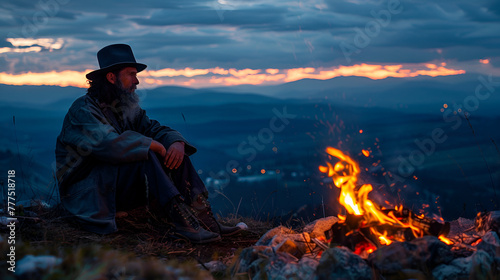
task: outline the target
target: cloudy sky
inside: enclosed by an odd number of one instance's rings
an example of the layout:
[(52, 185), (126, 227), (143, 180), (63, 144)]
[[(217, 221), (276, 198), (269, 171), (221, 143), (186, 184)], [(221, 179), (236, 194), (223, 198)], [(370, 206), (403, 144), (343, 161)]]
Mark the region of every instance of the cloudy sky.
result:
[(116, 43), (126, 43), (131, 45), (138, 61), (147, 64), (148, 68), (141, 75), (142, 86), (177, 85), (198, 87), (246, 84), (277, 84), (305, 78), (328, 79), (340, 76), (364, 76), (372, 78), (457, 75), (465, 73), (475, 73), (500, 75), (500, 2), (481, 0), (376, 0), (251, 1), (215, 0), (151, 1), (7, 0), (0, 3), (0, 83), (17, 85), (40, 84), (86, 87), (85, 73), (98, 68), (96, 52), (105, 45)]

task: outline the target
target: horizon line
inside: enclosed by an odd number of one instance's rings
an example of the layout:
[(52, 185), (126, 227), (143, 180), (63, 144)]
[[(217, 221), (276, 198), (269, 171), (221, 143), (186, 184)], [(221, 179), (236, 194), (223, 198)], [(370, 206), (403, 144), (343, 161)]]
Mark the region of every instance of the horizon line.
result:
[[(322, 80), (327, 80), (339, 77), (363, 77), (375, 80), (385, 79), (390, 77), (397, 78), (410, 78), (420, 76), (436, 77), (441, 76), (451, 76), (465, 74), (467, 70), (449, 68), (445, 62), (439, 63), (401, 64), (382, 65), (378, 64), (357, 64), (350, 66), (342, 66), (325, 68), (321, 67), (316, 68), (312, 67), (284, 69), (251, 69), (247, 68), (239, 70), (234, 68), (226, 69), (220, 67), (201, 69), (186, 68), (180, 69), (165, 68), (157, 70), (144, 70), (138, 74), (142, 87), (150, 89), (165, 86), (179, 86), (195, 88), (225, 87), (243, 85), (278, 85), (305, 79)], [(44, 85), (51, 86), (87, 88), (88, 84), (84, 75), (94, 70), (87, 69), (83, 71), (66, 70), (58, 72), (54, 70), (49, 72), (31, 72), (16, 74), (0, 72), (0, 84), (19, 86), (28, 85), (39, 86)]]

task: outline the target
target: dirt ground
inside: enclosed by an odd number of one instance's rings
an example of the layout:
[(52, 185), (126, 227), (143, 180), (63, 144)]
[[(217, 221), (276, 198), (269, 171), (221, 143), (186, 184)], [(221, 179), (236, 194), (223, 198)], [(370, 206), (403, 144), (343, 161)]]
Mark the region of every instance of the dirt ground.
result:
[(112, 234), (102, 235), (84, 231), (68, 219), (61, 216), (61, 211), (57, 209), (48, 210), (40, 209), (32, 212), (38, 212), (36, 217), (27, 217), (28, 215), (18, 218), (19, 222), (17, 229), (18, 234), (17, 238), (28, 244), (31, 249), (36, 250), (49, 251), (65, 249), (73, 249), (78, 247), (95, 246), (119, 251), (129, 254), (131, 253), (138, 257), (154, 257), (164, 260), (176, 260), (180, 262), (193, 260), (199, 263), (204, 263), (214, 260), (218, 260), (228, 264), (241, 249), (254, 245), (263, 234), (273, 227), (271, 222), (264, 222), (242, 217), (237, 218), (229, 217), (218, 219), (224, 225), (236, 225), (239, 221), (247, 224), (249, 228), (233, 236), (225, 237), (220, 241), (206, 244), (194, 244), (174, 236), (170, 225), (157, 219), (144, 208), (140, 208), (127, 212), (125, 217), (117, 218), (118, 231)]

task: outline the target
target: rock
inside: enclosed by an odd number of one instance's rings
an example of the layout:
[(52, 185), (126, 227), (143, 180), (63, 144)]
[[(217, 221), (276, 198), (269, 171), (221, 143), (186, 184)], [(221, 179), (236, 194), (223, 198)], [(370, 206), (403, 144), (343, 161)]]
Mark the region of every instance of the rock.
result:
[(257, 242), (257, 243), (254, 245), (259, 246), (263, 245), (268, 246), (275, 236), (277, 236), (285, 234), (295, 234), (296, 232), (290, 229), (283, 226), (279, 226), (279, 227), (274, 228), (265, 233)]
[(482, 250), (478, 250), (472, 255), (466, 258), (458, 258), (454, 260), (448, 265), (443, 264), (438, 266), (432, 271), (432, 275), (436, 280), (453, 279), (461, 279), (465, 280), (470, 279), (497, 279), (498, 274), (494, 271), (492, 271), (494, 260), (489, 254)]
[(265, 246), (252, 246), (242, 250), (237, 261), (237, 266), (235, 266), (236, 270), (232, 273), (244, 273), (249, 272), (254, 275), (258, 271), (251, 271), (251, 268), (255, 266), (254, 263), (255, 262), (264, 260), (261, 258), (267, 259), (273, 256), (273, 251), (271, 247)]
[(345, 247), (335, 247), (324, 251), (317, 267), (314, 279), (318, 280), (325, 279), (355, 279), (360, 280), (367, 279), (372, 279), (372, 273), (370, 268), (366, 262), (362, 258), (355, 254)]
[(368, 256), (368, 260), (382, 275), (395, 276), (400, 276), (402, 270), (417, 270), (422, 272), (426, 275), (430, 276), (431, 271), (437, 266), (441, 264), (447, 264), (452, 261), (453, 255), (449, 246), (440, 241), (437, 237), (431, 236), (426, 236), (407, 242), (395, 242), (387, 246), (381, 247)]
[(460, 234), (469, 229), (474, 228), (474, 220), (463, 218), (461, 217), (456, 220), (450, 222), (450, 231), (447, 236), (452, 238)]
[(275, 257), (271, 259), (269, 263), (265, 268), (266, 274), (264, 278), (254, 278), (255, 280), (266, 279), (311, 279), (314, 275), (318, 261), (308, 258), (303, 258), (299, 261), (291, 262), (285, 258), (281, 254), (277, 253)]
[(271, 246), (275, 246), (280, 243), (284, 240), (288, 239), (293, 241), (297, 243), (307, 243), (312, 242), (308, 233), (300, 233), (298, 234), (285, 234), (275, 235), (270, 241), (268, 245)]
[(240, 255), (236, 266), (237, 270), (232, 272), (232, 276), (236, 276), (247, 275), (242, 278), (248, 278), (257, 280), (262, 279), (311, 279), (318, 264), (318, 261), (312, 258), (306, 257), (302, 257), (300, 260), (294, 256), (286, 252), (278, 251), (274, 251), (270, 246), (252, 246), (254, 247), (245, 248)]
[(299, 262), (298, 267), (299, 265), (298, 274), (297, 272), (298, 279), (313, 279), (315, 273), (318, 265), (319, 265), (319, 261), (315, 259), (307, 257), (303, 257)]
[(273, 247), (277, 251), (287, 252), (293, 255), (298, 258), (305, 254), (310, 252), (316, 245), (312, 243), (308, 233), (303, 233), (301, 234), (287, 234), (275, 235), (270, 242), (269, 246)]
[[(238, 270), (235, 272), (240, 275), (246, 273), (248, 274), (249, 278), (258, 280), (259, 279), (274, 279), (285, 272), (285, 268), (296, 270), (295, 266), (299, 263), (297, 258), (285, 252), (274, 252), (269, 246), (255, 246), (244, 249), (240, 255), (238, 265)], [(234, 271), (232, 275), (235, 275)]]
[(500, 257), (500, 239), (497, 234), (496, 232), (490, 231), (483, 236), (481, 241), (477, 246), (477, 250), (482, 250), (488, 253), (492, 258), (499, 257)]
[(306, 250), (305, 246), (300, 246), (299, 248), (298, 244), (293, 241), (289, 239), (286, 239), (282, 241), (282, 242), (275, 246), (275, 251), (278, 252), (282, 252), (290, 254), (299, 259), (304, 255)]
[[(227, 266), (221, 261), (211, 261), (203, 264), (208, 269), (210, 273), (215, 274), (224, 274), (227, 268)], [(204, 268), (200, 265), (197, 265), (201, 268)]]
[(238, 222), (240, 223), (236, 224), (236, 227), (238, 227), (242, 229), (243, 230), (247, 230), (248, 228), (247, 224), (246, 224), (242, 222)]
[(16, 206), (23, 206), (23, 208), (27, 208), (27, 209), (35, 207), (39, 207), (50, 208), (50, 205), (46, 202), (39, 199), (28, 199), (30, 200), (26, 200), (18, 201), (16, 202)]
[(466, 219), (466, 218), (461, 217), (457, 219), (458, 224), (465, 229), (466, 229), (470, 228), (474, 226), (474, 221), (470, 219)]
[(18, 261), (15, 271), (16, 276), (21, 279), (37, 279), (41, 278), (45, 273), (61, 263), (62, 261), (61, 259), (54, 256), (47, 255), (45, 256), (40, 256), (26, 255), (25, 257)]
[(4, 226), (5, 226), (9, 225), (12, 221), (16, 224), (18, 224), (19, 223), (17, 219), (15, 220), (14, 221), (11, 217), (1, 216), (0, 217), (0, 224)]
[(298, 258), (299, 258), (304, 254), (302, 253), (301, 253), (298, 247), (294, 242), (289, 239), (285, 239), (279, 244), (275, 247), (277, 252), (286, 252)]
[(324, 232), (330, 229), (333, 225), (339, 221), (338, 217), (330, 216), (329, 217), (318, 219), (309, 224), (304, 227), (303, 232), (307, 232), (310, 233), (311, 238), (317, 238), (321, 237), (325, 238), (325, 234)]

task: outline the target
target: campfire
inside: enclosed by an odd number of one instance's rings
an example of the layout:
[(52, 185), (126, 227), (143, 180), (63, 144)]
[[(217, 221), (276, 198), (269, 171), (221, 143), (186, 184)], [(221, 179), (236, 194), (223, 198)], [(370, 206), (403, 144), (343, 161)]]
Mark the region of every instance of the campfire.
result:
[[(462, 218), (449, 222), (417, 214), (402, 205), (384, 207), (370, 199), (369, 195), (373, 188), (371, 184), (358, 184), (360, 169), (357, 163), (348, 156), (334, 148), (327, 148), (329, 159), (325, 166), (320, 166), (319, 170), (327, 175), (340, 190), (339, 202), (345, 209), (345, 214), (317, 219), (297, 231), (281, 226), (272, 229), (262, 236), (256, 244), (242, 251), (232, 271), (232, 277), (244, 279), (286, 279), (290, 278), (307, 279), (500, 279), (500, 211), (480, 212), (474, 220)], [(369, 151), (363, 151), (364, 156), (369, 156)]]
[[(333, 156), (339, 160), (334, 164), (327, 162), (327, 166), (320, 166), (319, 170), (333, 179), (333, 183), (340, 189), (339, 203), (347, 210), (346, 215), (338, 215), (339, 221), (325, 234), (328, 242), (348, 247), (357, 254), (365, 256), (382, 246), (388, 245), (396, 241), (408, 241), (428, 235), (435, 236), (447, 244), (453, 243), (446, 237), (450, 230), (450, 223), (441, 223), (434, 219), (419, 215), (402, 206), (397, 206), (393, 209), (387, 209), (378, 205), (367, 197), (373, 189), (372, 184), (357, 185), (360, 169), (357, 163), (338, 149), (328, 147), (325, 151), (329, 154), (331, 161)], [(363, 150), (363, 154), (368, 155), (368, 151)]]

